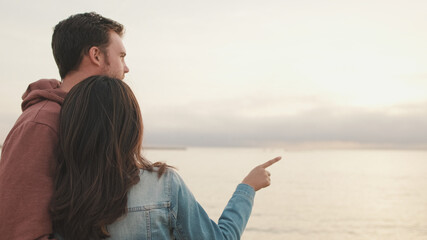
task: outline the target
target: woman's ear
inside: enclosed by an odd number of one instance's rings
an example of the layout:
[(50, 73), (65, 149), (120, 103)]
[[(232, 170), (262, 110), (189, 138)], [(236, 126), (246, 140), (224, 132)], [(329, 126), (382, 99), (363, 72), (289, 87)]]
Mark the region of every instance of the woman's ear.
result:
[(101, 65), (103, 61), (103, 54), (101, 50), (97, 47), (96, 46), (92, 46), (89, 50), (88, 54), (89, 58), (90, 61), (94, 64), (98, 66), (102, 66)]

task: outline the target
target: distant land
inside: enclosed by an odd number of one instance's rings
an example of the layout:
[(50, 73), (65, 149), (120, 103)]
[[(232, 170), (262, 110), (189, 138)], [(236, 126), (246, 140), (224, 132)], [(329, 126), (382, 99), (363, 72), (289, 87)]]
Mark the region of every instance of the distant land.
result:
[(143, 149), (152, 150), (185, 150), (188, 148), (184, 147), (168, 146), (145, 146), (147, 147), (143, 147)]
[[(149, 146), (147, 147), (143, 147), (143, 149), (152, 150), (184, 150), (188, 149), (186, 147), (182, 147), (168, 146)], [(2, 147), (2, 145), (0, 145), (0, 150)]]
[[(410, 144), (406, 145), (398, 144), (367, 144), (353, 143), (331, 142), (306, 142), (304, 143), (289, 143), (275, 144), (268, 146), (263, 145), (259, 146), (196, 146), (167, 146), (169, 145), (161, 146), (144, 146), (143, 149), (150, 150), (182, 150), (184, 151), (188, 149), (188, 147), (195, 148), (261, 148), (270, 148), (283, 149), (291, 151), (294, 150), (298, 151), (305, 150), (418, 150), (427, 151), (427, 144)], [(3, 145), (0, 145), (0, 149), (2, 149)]]

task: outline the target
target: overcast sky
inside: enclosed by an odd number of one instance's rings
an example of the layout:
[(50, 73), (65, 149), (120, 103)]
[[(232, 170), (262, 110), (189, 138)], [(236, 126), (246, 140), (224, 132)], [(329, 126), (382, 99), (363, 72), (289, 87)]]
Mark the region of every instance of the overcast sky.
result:
[(124, 0), (118, 1), (54, 1), (42, 0), (30, 1), (2, 0), (0, 10), (2, 52), (0, 59), (2, 86), (0, 90), (0, 138), (2, 143), (20, 112), (20, 98), (29, 83), (41, 78), (59, 78), (52, 55), (50, 45), (52, 30), (56, 23), (74, 13), (94, 11), (120, 22), (126, 26), (124, 42), (128, 54), (126, 58), (130, 70), (125, 79), (136, 94), (142, 108), (145, 127), (144, 143), (148, 146), (256, 146), (293, 147), (327, 146), (409, 148), (427, 148), (427, 1), (403, 0), (304, 0), (296, 1), (274, 0), (159, 1)]

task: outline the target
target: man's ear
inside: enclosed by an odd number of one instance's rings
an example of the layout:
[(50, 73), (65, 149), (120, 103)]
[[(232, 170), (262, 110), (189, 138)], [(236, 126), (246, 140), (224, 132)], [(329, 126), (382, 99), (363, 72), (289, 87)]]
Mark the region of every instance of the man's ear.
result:
[(103, 63), (103, 58), (104, 56), (102, 52), (98, 47), (94, 46), (92, 46), (89, 50), (88, 54), (90, 61), (94, 64), (98, 66), (101, 66), (102, 61)]

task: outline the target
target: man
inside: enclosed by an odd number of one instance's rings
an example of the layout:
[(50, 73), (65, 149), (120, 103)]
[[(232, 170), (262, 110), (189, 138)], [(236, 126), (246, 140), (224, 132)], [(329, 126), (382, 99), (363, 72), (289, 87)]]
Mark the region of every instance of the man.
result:
[(52, 38), (52, 48), (62, 81), (44, 79), (30, 84), (23, 96), (22, 108), (23, 112), (8, 135), (3, 145), (0, 163), (0, 239), (48, 239), (52, 231), (51, 219), (49, 212), (49, 205), (53, 189), (53, 178), (57, 156), (59, 115), (62, 103), (67, 93), (72, 87), (86, 78), (93, 75), (107, 75), (121, 80), (129, 70), (124, 61), (126, 52), (121, 39), (124, 30), (122, 25), (112, 20), (101, 16), (95, 13), (85, 13), (71, 16), (56, 25)]

